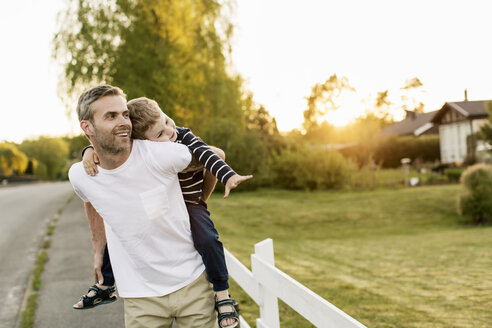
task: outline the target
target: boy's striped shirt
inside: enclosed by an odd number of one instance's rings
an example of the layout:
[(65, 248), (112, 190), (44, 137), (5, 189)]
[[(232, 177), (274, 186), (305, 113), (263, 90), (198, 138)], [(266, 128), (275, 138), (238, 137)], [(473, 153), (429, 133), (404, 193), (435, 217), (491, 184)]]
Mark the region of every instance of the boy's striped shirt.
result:
[[(236, 174), (223, 160), (212, 151), (208, 145), (203, 142), (200, 138), (192, 134), (191, 130), (187, 128), (177, 127), (177, 138), (176, 142), (187, 146), (203, 165), (208, 170), (222, 183), (225, 185), (229, 178)], [(197, 204), (199, 199), (202, 195), (202, 188), (204, 176), (203, 173), (203, 169), (199, 169), (199, 170), (178, 174), (180, 184), (185, 202)]]

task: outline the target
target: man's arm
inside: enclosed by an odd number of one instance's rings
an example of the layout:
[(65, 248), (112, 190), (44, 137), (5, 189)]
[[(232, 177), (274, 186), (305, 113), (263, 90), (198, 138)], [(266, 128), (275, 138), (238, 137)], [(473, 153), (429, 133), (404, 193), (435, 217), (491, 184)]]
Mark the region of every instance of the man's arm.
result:
[(91, 232), (92, 236), (92, 241), (94, 260), (94, 277), (96, 283), (102, 284), (104, 278), (103, 277), (101, 269), (103, 260), (104, 251), (106, 243), (106, 239), (103, 219), (95, 209), (90, 202), (85, 202), (84, 205), (86, 214)]

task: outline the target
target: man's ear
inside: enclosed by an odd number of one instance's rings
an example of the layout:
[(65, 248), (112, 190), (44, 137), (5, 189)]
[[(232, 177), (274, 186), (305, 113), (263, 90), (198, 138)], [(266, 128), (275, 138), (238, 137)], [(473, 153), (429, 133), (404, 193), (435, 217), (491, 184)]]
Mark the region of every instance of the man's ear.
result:
[(87, 120), (84, 120), (80, 122), (80, 126), (81, 128), (84, 132), (86, 136), (91, 137), (93, 134), (94, 136), (94, 130), (93, 126), (91, 122)]

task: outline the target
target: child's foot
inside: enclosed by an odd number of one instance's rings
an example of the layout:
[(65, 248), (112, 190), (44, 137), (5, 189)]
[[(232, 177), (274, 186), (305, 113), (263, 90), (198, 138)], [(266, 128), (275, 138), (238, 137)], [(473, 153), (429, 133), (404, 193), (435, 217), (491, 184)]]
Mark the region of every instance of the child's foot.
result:
[(77, 303), (73, 305), (73, 309), (89, 309), (99, 305), (111, 303), (117, 300), (116, 296), (114, 294), (115, 290), (114, 286), (110, 287), (99, 285), (92, 285), (89, 289), (86, 295), (83, 295)]
[(225, 291), (220, 291), (216, 293), (216, 302), (215, 307), (218, 314), (218, 321), (219, 327), (224, 328), (233, 328), (239, 325), (239, 316), (234, 306), (234, 301), (230, 297), (227, 290)]

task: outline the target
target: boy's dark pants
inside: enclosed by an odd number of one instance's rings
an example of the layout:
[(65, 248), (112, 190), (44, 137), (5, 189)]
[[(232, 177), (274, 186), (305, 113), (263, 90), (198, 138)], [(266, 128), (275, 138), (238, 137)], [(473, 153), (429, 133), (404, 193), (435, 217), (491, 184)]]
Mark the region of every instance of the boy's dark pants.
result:
[(103, 259), (102, 267), (101, 269), (104, 280), (102, 285), (110, 287), (114, 285), (115, 283), (111, 264), (109, 256), (107, 244), (106, 244), (104, 252)]
[[(191, 232), (195, 248), (201, 256), (204, 264), (209, 281), (213, 284), (214, 291), (220, 291), (229, 289), (228, 278), (228, 273), (226, 265), (223, 247), (222, 243), (218, 239), (219, 235), (211, 219), (206, 203), (200, 199), (200, 204), (194, 204), (186, 203), (190, 219)], [(108, 251), (106, 246), (103, 259), (102, 272), (104, 279), (103, 286), (114, 286), (114, 279)]]

